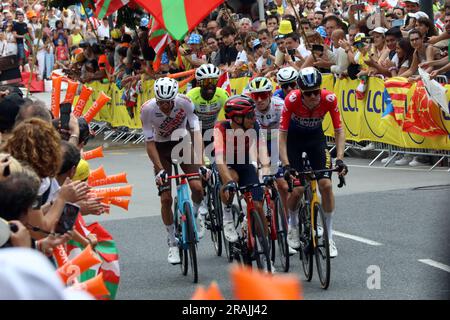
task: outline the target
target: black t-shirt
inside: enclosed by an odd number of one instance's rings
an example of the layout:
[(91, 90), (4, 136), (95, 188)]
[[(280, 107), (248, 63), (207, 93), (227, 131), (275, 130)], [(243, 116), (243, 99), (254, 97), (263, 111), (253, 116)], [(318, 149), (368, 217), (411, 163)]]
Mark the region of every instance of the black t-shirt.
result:
[[(26, 34), (28, 31), (27, 24), (23, 22), (22, 23), (18, 22), (15, 22), (13, 28), (13, 30), (17, 32), (17, 35), (21, 36)], [(17, 38), (16, 40), (18, 44), (22, 44), (23, 43), (23, 39), (21, 38)]]
[(225, 46), (220, 49), (220, 64), (227, 64), (229, 65), (235, 62), (238, 53), (237, 49), (233, 46), (229, 46), (227, 47)]

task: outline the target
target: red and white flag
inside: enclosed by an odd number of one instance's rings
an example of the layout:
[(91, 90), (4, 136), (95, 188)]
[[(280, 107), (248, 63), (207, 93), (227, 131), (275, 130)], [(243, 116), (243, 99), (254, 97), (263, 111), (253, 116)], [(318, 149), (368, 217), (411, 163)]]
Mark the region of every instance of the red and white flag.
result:
[(228, 72), (224, 72), (219, 78), (218, 80), (217, 87), (219, 87), (227, 91), (228, 95), (232, 96), (231, 95), (231, 89), (229, 77)]

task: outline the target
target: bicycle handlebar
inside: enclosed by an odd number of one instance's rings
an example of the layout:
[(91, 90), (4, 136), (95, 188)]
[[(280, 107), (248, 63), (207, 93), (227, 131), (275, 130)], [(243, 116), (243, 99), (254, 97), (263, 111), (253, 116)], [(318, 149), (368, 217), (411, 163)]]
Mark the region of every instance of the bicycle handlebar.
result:
[[(316, 174), (320, 173), (329, 172), (338, 172), (340, 168), (336, 167), (335, 168), (329, 169), (314, 170), (310, 170), (298, 172), (296, 176), (297, 178), (302, 175)], [(345, 177), (340, 175), (338, 176), (339, 180), (338, 188), (342, 188), (346, 184)], [(289, 193), (293, 191), (294, 183), (293, 179), (286, 179), (288, 183), (288, 191)], [(300, 186), (299, 182), (294, 186)]]
[(186, 177), (192, 177), (196, 176), (198, 177), (201, 175), (198, 173), (192, 173), (188, 174), (181, 174), (169, 176), (168, 175), (167, 179), (174, 179)]

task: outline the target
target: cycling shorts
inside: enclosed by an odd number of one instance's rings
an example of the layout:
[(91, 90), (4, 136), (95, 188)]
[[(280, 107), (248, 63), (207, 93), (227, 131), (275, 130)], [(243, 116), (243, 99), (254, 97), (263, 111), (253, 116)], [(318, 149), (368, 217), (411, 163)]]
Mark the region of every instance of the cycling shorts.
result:
[[(326, 141), (324, 137), (319, 139), (309, 139), (308, 141), (296, 139), (294, 135), (290, 140), (288, 135), (287, 146), (288, 159), (291, 167), (292, 168), (298, 171), (305, 171), (304, 164), (302, 160), (302, 156), (303, 152), (306, 152), (311, 168), (314, 170), (332, 169), (331, 155), (328, 150)], [(316, 174), (317, 180), (324, 179), (331, 179), (332, 171), (321, 173)]]
[[(172, 175), (172, 149), (181, 141), (170, 141), (168, 142), (155, 142), (156, 148), (157, 149), (162, 166), (169, 176)], [(195, 173), (199, 172), (200, 165), (196, 164), (187, 164), (180, 162), (180, 166), (185, 174)], [(171, 182), (169, 181), (163, 185), (158, 187), (159, 195), (163, 192), (167, 191), (171, 191)], [(199, 179), (199, 177), (189, 177), (188, 181), (196, 179)], [(191, 147), (191, 159), (194, 159), (193, 154), (193, 150)], [(180, 153), (180, 157), (184, 156), (182, 150)], [(154, 168), (155, 175), (158, 173)]]
[[(256, 184), (260, 183), (256, 168), (251, 164), (234, 164), (232, 165), (228, 165), (229, 168), (236, 171), (239, 177), (238, 186), (245, 186), (251, 184)], [(253, 200), (258, 201), (263, 201), (263, 191), (262, 187), (252, 188), (252, 194)]]

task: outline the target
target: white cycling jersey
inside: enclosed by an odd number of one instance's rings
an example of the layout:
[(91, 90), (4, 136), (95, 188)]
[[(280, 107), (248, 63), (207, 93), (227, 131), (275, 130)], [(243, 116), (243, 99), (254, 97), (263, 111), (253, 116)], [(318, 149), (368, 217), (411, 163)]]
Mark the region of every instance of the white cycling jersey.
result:
[(200, 129), (199, 121), (197, 116), (194, 112), (194, 106), (191, 100), (184, 95), (178, 94), (175, 99), (174, 107), (173, 107), (169, 116), (165, 115), (160, 109), (156, 102), (155, 98), (149, 100), (142, 105), (140, 116), (146, 141), (167, 142), (172, 140), (172, 133), (179, 128), (181, 130), (174, 140), (177, 140), (184, 136), (188, 133), (187, 124), (189, 124), (190, 130), (199, 131)]
[(264, 114), (256, 108), (255, 111), (256, 118), (259, 124), (262, 129), (278, 129), (280, 124), (280, 120), (282, 111), (284, 107), (284, 100), (276, 96), (272, 96), (269, 108)]

